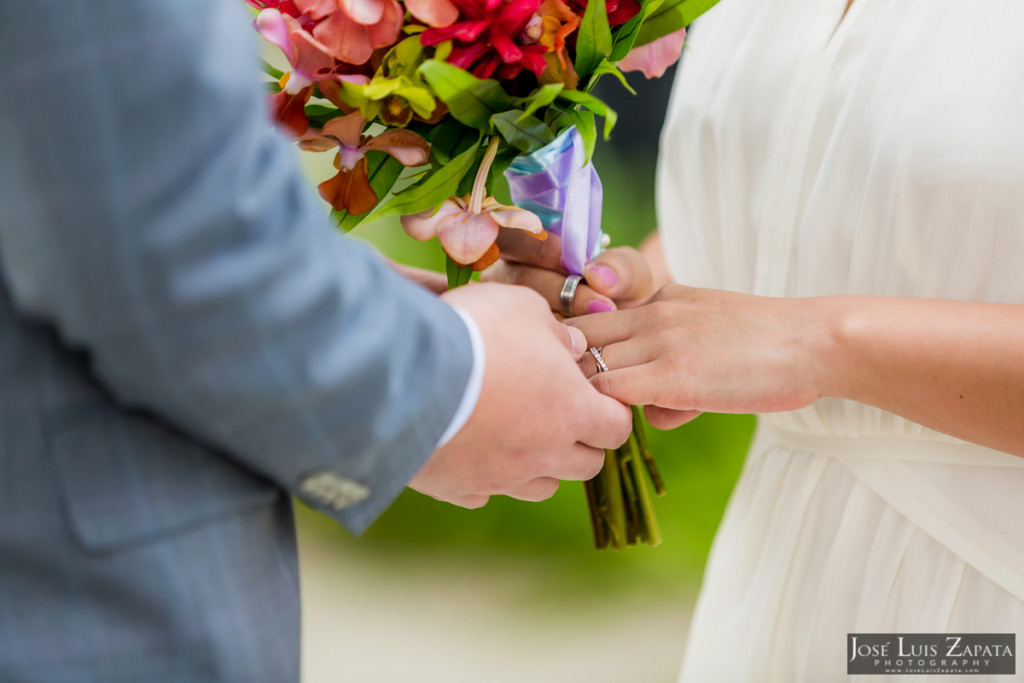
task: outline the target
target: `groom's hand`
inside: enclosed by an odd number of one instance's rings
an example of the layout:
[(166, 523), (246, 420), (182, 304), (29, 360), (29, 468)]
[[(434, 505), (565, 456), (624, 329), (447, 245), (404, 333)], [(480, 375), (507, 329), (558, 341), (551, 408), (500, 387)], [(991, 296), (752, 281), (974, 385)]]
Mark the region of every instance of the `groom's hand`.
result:
[[(579, 285), (573, 298), (573, 315), (578, 316), (634, 307), (646, 301), (654, 292), (654, 281), (649, 264), (641, 253), (631, 247), (619, 247), (605, 250), (589, 263), (584, 274), (584, 282)], [(540, 241), (520, 230), (502, 230), (497, 243), (501, 252), (501, 260), (482, 274), (482, 279), (486, 281), (522, 285), (535, 290), (544, 297), (552, 311), (561, 314), (560, 292), (568, 274), (562, 262), (560, 238), (550, 234), (547, 240)]]
[(444, 446), (435, 452), (409, 484), (412, 489), (470, 509), (484, 505), (490, 495), (502, 494), (525, 500), (544, 500), (555, 493), (559, 480), (586, 480), (595, 476), (605, 462), (603, 449), (619, 447), (628, 437), (631, 429), (630, 409), (597, 391), (580, 372), (577, 362), (587, 347), (583, 334), (554, 320), (541, 297), (523, 288), (483, 283), (459, 288), (444, 295), (442, 299), (470, 314), (479, 326), (486, 350), (485, 376), (477, 406), (464, 427)]

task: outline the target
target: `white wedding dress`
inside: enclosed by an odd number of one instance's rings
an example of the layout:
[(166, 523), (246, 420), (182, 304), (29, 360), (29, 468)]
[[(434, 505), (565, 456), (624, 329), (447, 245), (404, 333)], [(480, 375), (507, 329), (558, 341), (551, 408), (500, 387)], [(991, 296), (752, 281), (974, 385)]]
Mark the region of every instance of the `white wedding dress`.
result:
[[(680, 69), (662, 140), (658, 187), (659, 218), (666, 255), (677, 282), (773, 296), (852, 294), (1024, 303), (1024, 2), (1017, 0), (855, 0), (845, 17), (846, 0), (723, 0), (696, 24)], [(823, 400), (802, 411), (761, 416), (758, 432), (712, 549), (685, 652), (681, 680), (691, 683), (722, 681), (822, 682), (846, 680), (846, 633), (1024, 633), (1024, 459), (965, 443), (872, 407), (844, 400)], [(892, 676), (898, 682), (956, 680), (955, 676)], [(885, 675), (858, 679), (880, 683)]]

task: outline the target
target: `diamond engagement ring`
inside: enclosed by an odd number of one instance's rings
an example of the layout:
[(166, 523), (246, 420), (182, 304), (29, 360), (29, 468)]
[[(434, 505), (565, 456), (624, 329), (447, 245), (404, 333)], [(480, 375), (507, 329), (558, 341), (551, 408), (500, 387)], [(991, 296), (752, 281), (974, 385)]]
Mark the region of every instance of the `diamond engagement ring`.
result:
[(560, 300), (561, 314), (566, 318), (574, 317), (573, 309), (575, 293), (579, 284), (582, 280), (582, 276), (576, 275), (569, 275), (566, 279), (562, 287), (560, 295)]
[(588, 350), (593, 356), (598, 366), (598, 372), (609, 372), (610, 369), (604, 360), (601, 353), (603, 348), (592, 347)]

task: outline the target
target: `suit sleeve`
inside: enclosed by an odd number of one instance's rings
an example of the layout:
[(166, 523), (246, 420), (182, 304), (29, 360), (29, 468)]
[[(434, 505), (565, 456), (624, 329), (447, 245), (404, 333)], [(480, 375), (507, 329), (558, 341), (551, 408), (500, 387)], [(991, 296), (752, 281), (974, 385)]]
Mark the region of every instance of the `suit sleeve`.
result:
[(461, 400), (473, 362), (467, 326), (450, 307), (390, 271), (369, 249), (336, 233), (298, 171), (292, 146), (269, 126), (253, 36), (241, 0), (42, 0), (4, 5), (0, 15), (0, 238), (7, 281), (20, 311), (56, 326), (66, 342), (90, 353), (95, 374), (122, 403), (153, 412), (332, 514), (354, 531), (361, 531), (390, 503), (433, 450)]

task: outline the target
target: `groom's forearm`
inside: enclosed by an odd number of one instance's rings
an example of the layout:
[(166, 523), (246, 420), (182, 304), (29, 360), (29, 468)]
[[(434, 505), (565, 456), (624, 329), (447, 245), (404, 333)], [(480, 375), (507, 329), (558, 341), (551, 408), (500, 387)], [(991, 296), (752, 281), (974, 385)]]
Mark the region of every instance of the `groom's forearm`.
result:
[(297, 170), (292, 148), (269, 127), (252, 36), (242, 7), (230, 0), (175, 0), (104, 9), (85, 3), (38, 2), (25, 7), (27, 25), (46, 26), (8, 56), (0, 44), (0, 68), (7, 92), (0, 102), (0, 240), (13, 295), (22, 312), (51, 321), (69, 342), (90, 351), (96, 374), (123, 403), (146, 407), (289, 489), (300, 489), (305, 475), (324, 470), (365, 485), (371, 498), (338, 516), (360, 531), (399, 492), (427, 458), (456, 411), (469, 375), (472, 355), (466, 327), (452, 309), (392, 272), (365, 248), (337, 235)]

